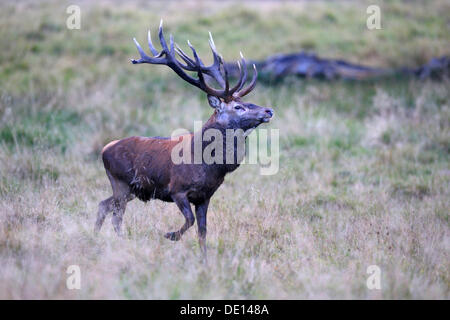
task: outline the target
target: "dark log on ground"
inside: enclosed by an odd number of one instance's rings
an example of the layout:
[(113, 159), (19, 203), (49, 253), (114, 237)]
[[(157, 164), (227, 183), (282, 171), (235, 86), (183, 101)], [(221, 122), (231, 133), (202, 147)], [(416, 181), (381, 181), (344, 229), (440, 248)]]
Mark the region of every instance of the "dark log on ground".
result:
[[(422, 79), (430, 77), (441, 77), (445, 75), (450, 75), (450, 56), (445, 56), (431, 59), (428, 63), (417, 68), (406, 68), (408, 67), (394, 69), (376, 68), (350, 63), (343, 60), (328, 59), (324, 59), (312, 54), (301, 52), (302, 53), (284, 54), (278, 54), (270, 57), (262, 61), (251, 61), (257, 65), (262, 80), (279, 80), (288, 76), (296, 76), (308, 78), (320, 78), (329, 80), (338, 79), (347, 79), (356, 80), (371, 79), (389, 76), (413, 76)], [(228, 66), (229, 72), (234, 76), (238, 77), (239, 71), (237, 64), (230, 63)]]

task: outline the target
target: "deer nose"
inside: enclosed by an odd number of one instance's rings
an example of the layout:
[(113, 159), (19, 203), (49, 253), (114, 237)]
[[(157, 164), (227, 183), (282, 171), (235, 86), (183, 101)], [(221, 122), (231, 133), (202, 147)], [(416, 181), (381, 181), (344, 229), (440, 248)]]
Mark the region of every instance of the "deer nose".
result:
[(265, 113), (269, 115), (271, 117), (272, 117), (274, 113), (273, 109), (269, 108), (266, 108), (265, 111)]

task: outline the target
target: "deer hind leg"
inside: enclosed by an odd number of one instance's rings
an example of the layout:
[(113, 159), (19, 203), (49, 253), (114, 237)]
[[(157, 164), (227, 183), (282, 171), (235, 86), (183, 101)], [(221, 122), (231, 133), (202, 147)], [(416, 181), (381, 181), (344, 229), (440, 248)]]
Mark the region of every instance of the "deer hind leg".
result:
[(188, 229), (194, 224), (195, 220), (194, 216), (191, 209), (190, 203), (185, 194), (178, 194), (172, 197), (175, 202), (185, 218), (185, 222), (183, 226), (178, 231), (165, 233), (165, 237), (173, 241), (177, 241), (181, 239), (181, 237), (187, 229)]
[(113, 205), (114, 199), (112, 196), (104, 200), (99, 203), (96, 224), (95, 222), (94, 232), (97, 233), (99, 232), (108, 213), (112, 211), (113, 209)]
[(111, 178), (111, 182), (113, 190), (113, 198), (114, 198), (112, 222), (114, 229), (118, 236), (122, 237), (121, 227), (124, 213), (125, 213), (127, 202), (134, 199), (134, 195), (132, 195), (130, 191), (130, 187), (125, 183), (112, 177)]
[(95, 231), (99, 231), (105, 219), (107, 214), (112, 211), (113, 213), (112, 222), (114, 229), (119, 236), (121, 236), (121, 226), (126, 207), (127, 202), (134, 199), (134, 195), (130, 193), (130, 189), (128, 185), (124, 182), (116, 178), (107, 170), (106, 172), (111, 184), (113, 192), (113, 196), (99, 203), (99, 209), (95, 226)]

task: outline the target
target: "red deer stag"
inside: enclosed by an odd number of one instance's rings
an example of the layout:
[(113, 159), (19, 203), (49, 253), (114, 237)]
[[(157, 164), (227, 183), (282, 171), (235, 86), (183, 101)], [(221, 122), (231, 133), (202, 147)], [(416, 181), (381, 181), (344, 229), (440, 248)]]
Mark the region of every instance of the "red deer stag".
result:
[[(168, 202), (175, 202), (185, 219), (184, 225), (177, 231), (167, 233), (164, 237), (175, 241), (180, 239), (184, 232), (193, 225), (195, 220), (191, 207), (191, 202), (195, 207), (195, 214), (197, 219), (199, 243), (202, 250), (206, 255), (206, 224), (208, 205), (212, 196), (224, 180), (226, 174), (235, 170), (241, 162), (236, 156), (221, 163), (206, 163), (203, 159), (198, 163), (184, 163), (176, 164), (172, 161), (171, 154), (174, 147), (181, 140), (194, 144), (194, 132), (176, 139), (156, 137), (131, 137), (110, 142), (101, 150), (105, 169), (113, 190), (112, 196), (100, 202), (95, 229), (98, 233), (108, 212), (113, 212), (112, 223), (117, 234), (121, 236), (121, 225), (127, 202), (136, 197), (143, 201), (157, 199)], [(246, 88), (247, 72), (245, 59), (241, 56), (240, 67), (240, 76), (236, 85), (230, 88), (226, 66), (222, 58), (217, 52), (211, 34), (209, 42), (214, 60), (210, 66), (205, 66), (192, 45), (187, 41), (193, 53), (193, 60), (175, 44), (171, 34), (169, 46), (164, 38), (161, 21), (159, 36), (162, 49), (159, 53), (153, 46), (149, 30), (148, 37), (148, 44), (153, 57), (147, 55), (136, 40), (133, 39), (142, 58), (130, 61), (134, 64), (157, 64), (166, 65), (184, 80), (207, 93), (208, 102), (215, 111), (202, 128), (200, 134), (214, 128), (224, 134), (228, 129), (245, 131), (253, 129), (262, 123), (269, 122), (275, 112), (271, 109), (244, 102), (240, 99), (251, 92), (255, 86), (257, 77), (256, 66), (250, 83)], [(220, 85), (220, 89), (214, 88), (205, 81), (205, 75), (214, 80)], [(236, 152), (237, 142), (233, 138), (231, 148)], [(224, 140), (224, 149), (230, 148), (230, 142)], [(198, 78), (193, 77), (185, 71), (197, 73)], [(201, 140), (202, 150), (209, 144)], [(184, 62), (180, 62), (175, 56), (176, 52)], [(192, 156), (196, 147), (191, 147)]]

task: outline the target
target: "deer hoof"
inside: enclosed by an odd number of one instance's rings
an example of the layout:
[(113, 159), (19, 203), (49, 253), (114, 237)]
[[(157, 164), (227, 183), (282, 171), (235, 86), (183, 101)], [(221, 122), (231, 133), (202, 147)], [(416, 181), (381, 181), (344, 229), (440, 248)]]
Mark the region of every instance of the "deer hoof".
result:
[(177, 241), (181, 239), (181, 234), (178, 232), (169, 232), (165, 234), (164, 237), (172, 241)]

